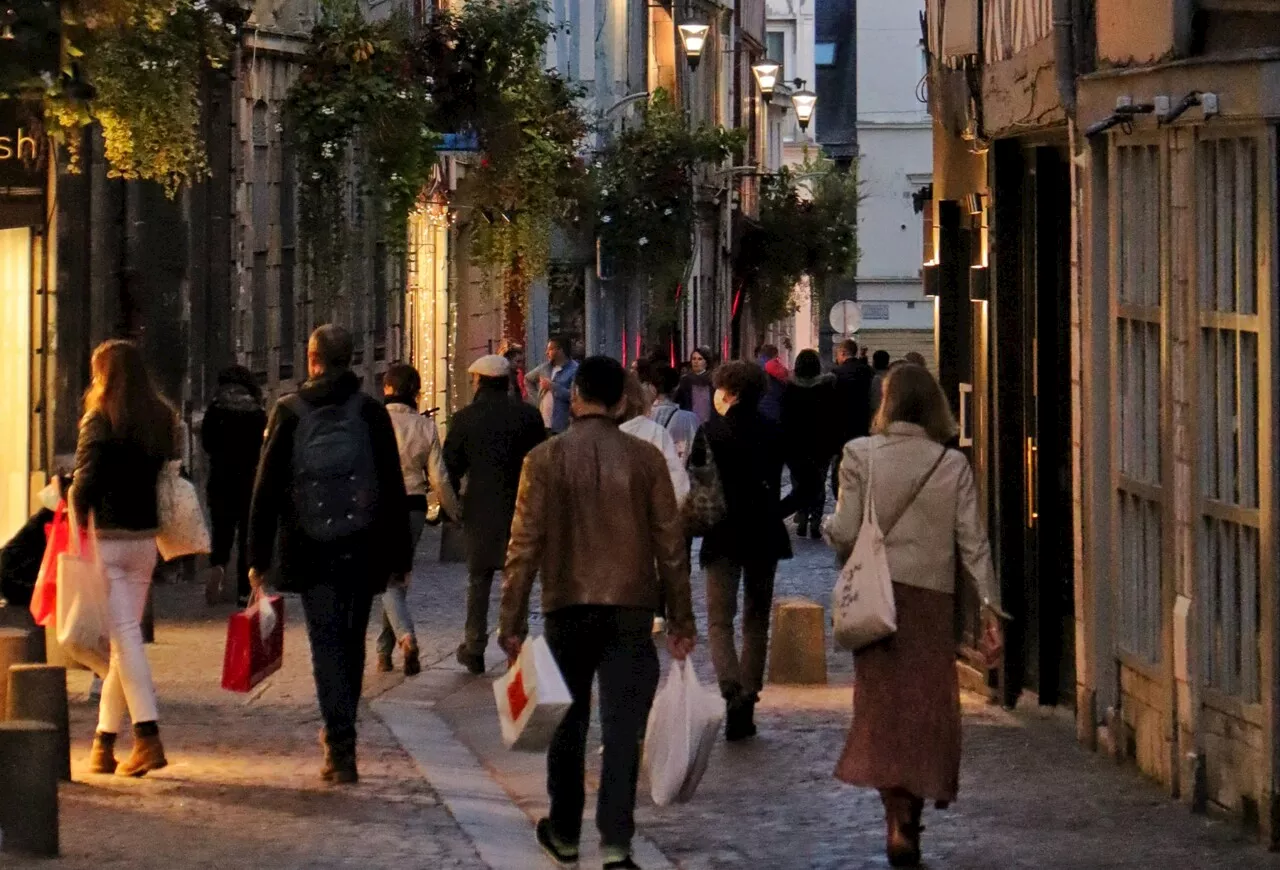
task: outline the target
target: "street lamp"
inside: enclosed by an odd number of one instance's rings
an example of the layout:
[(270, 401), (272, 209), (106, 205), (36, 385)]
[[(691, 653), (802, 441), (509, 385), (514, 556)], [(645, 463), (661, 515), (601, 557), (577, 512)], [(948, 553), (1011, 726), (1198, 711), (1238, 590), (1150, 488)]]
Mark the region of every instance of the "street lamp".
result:
[(678, 29), (691, 70), (696, 71), (711, 25), (694, 23), (679, 24)]
[(763, 96), (767, 99), (771, 97), (777, 84), (778, 74), (781, 68), (779, 64), (768, 60), (764, 60), (752, 66), (752, 70)]
[(801, 131), (806, 131), (812, 117), (817, 100), (817, 95), (806, 88), (804, 80), (797, 78), (796, 83), (800, 89), (795, 91), (791, 95), (792, 104), (796, 112), (797, 120)]

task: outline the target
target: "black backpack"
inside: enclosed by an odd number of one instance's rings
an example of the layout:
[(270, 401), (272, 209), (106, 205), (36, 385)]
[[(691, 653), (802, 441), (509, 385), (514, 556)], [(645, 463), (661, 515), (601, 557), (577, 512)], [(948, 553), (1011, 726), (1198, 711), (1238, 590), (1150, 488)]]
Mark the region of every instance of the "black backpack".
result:
[(312, 406), (296, 395), (283, 400), (299, 418), (294, 438), (292, 463), (295, 512), (300, 529), (311, 540), (323, 543), (332, 542), (369, 529), (374, 522), (379, 492), (371, 435), (361, 413), (364, 396), (358, 392), (341, 405)]

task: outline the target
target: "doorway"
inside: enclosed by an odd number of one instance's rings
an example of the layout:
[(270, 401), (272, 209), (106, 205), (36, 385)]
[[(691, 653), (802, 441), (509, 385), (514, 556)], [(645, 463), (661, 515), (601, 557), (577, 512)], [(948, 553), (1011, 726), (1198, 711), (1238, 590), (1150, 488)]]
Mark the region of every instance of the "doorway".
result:
[(996, 555), (1007, 609), (1015, 619), (1009, 627), (1004, 701), (1012, 707), (1029, 690), (1041, 705), (1074, 704), (1074, 580), (1071, 447), (1070, 282), (1069, 260), (1071, 200), (1069, 159), (1065, 143), (1031, 144), (1010, 141), (997, 144), (995, 178), (997, 288), (994, 302), (996, 379), (993, 428), (996, 440), (998, 508)]

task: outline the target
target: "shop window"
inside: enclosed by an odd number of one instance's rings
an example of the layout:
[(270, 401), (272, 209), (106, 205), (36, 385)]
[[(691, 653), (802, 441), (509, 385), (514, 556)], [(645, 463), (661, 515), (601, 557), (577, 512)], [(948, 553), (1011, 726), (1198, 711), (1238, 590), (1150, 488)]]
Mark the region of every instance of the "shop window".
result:
[(1266, 188), (1268, 175), (1260, 171), (1258, 142), (1251, 138), (1226, 138), (1200, 142), (1197, 152), (1197, 291), (1199, 438), (1199, 516), (1196, 530), (1197, 584), (1208, 619), (1204, 667), (1212, 688), (1253, 703), (1260, 699), (1260, 552), (1261, 524), (1259, 472), (1259, 362), (1262, 320), (1259, 314), (1260, 285), (1264, 271), (1259, 262), (1259, 191)]
[(1161, 266), (1164, 251), (1160, 232), (1163, 180), (1160, 146), (1140, 144), (1116, 147), (1112, 211), (1116, 244), (1112, 263), (1116, 341), (1118, 483), (1116, 497), (1118, 528), (1118, 586), (1122, 648), (1142, 661), (1154, 665), (1162, 658), (1162, 559), (1164, 535), (1161, 430), (1162, 335), (1163, 325)]

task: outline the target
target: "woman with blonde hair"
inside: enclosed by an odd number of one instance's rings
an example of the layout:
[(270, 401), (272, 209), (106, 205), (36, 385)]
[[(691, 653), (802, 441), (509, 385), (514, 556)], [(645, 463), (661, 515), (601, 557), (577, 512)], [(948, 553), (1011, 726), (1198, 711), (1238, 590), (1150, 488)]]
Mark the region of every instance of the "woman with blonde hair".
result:
[[(97, 546), (107, 586), (110, 615), (110, 661), (103, 685), (98, 724), (91, 755), (91, 772), (138, 777), (167, 765), (159, 734), (156, 694), (140, 627), (157, 558), (156, 535), (159, 524), (156, 490), (158, 477), (166, 462), (178, 456), (178, 421), (173, 407), (157, 392), (137, 344), (114, 339), (98, 346), (91, 359), (92, 382), (85, 398), (85, 412), (80, 424), (71, 500), (82, 527), (92, 520), (97, 532)], [(118, 765), (114, 755), (115, 738), (127, 712), (133, 724), (134, 740), (131, 757)]]
[(957, 795), (961, 743), (959, 690), (955, 665), (954, 602), (957, 562), (982, 599), (987, 630), (985, 635), (994, 650), (1000, 645), (1000, 591), (995, 579), (987, 535), (978, 512), (973, 474), (965, 455), (942, 446), (955, 435), (956, 426), (942, 390), (927, 369), (906, 363), (889, 371), (871, 437), (854, 440), (843, 449), (838, 506), (826, 529), (827, 539), (843, 560), (851, 554), (862, 524), (868, 486), (885, 542), (897, 612), (898, 631), (888, 639), (856, 652), (853, 722), (835, 776), (853, 785), (878, 789), (885, 806), (888, 856), (892, 866), (915, 866), (920, 860), (921, 815), (925, 799), (944, 809)]

